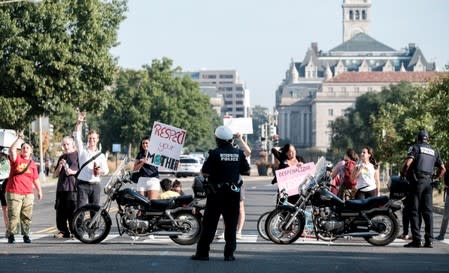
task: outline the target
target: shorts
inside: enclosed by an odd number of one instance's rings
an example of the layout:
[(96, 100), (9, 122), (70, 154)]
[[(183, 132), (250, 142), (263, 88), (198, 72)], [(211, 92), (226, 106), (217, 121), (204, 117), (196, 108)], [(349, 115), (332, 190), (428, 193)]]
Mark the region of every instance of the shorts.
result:
[(140, 177), (138, 180), (137, 187), (137, 191), (160, 191), (161, 187), (160, 186), (160, 181), (158, 178), (152, 177)]

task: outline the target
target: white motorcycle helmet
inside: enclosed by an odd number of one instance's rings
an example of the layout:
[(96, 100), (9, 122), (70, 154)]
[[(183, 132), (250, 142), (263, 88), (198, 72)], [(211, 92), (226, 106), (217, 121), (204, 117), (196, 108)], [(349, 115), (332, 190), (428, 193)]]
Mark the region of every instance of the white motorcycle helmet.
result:
[(220, 139), (221, 140), (229, 142), (230, 141), (233, 139), (233, 134), (230, 128), (225, 126), (220, 126), (216, 128), (215, 133), (216, 138)]

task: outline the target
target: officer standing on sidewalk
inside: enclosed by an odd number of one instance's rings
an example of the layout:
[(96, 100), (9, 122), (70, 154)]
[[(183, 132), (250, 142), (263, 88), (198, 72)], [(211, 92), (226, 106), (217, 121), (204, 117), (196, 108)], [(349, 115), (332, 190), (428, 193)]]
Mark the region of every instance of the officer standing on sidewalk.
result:
[(233, 135), (231, 130), (225, 126), (219, 126), (215, 131), (217, 148), (209, 152), (209, 156), (203, 165), (202, 170), (202, 175), (208, 179), (208, 186), (204, 187), (209, 187), (206, 206), (203, 219), (203, 230), (197, 246), (196, 254), (191, 257), (192, 260), (209, 260), (209, 255), (210, 245), (214, 238), (220, 216), (222, 214), (225, 225), (225, 236), (224, 261), (235, 261), (234, 253), (236, 246), (236, 230), (239, 216), (240, 196), (240, 175), (250, 175), (250, 167), (246, 159), (243, 151), (232, 146)]
[(406, 177), (410, 182), (411, 196), (410, 220), (412, 235), (412, 241), (403, 247), (421, 247), (420, 223), (420, 218), (423, 218), (425, 225), (425, 242), (424, 247), (432, 248), (433, 232), (432, 195), (432, 176), (434, 167), (438, 167), (438, 175), (441, 180), (445, 172), (445, 167), (439, 155), (438, 151), (434, 150), (428, 143), (429, 136), (426, 130), (420, 130), (417, 135), (417, 143), (410, 148), (407, 155), (407, 158), (404, 163), (401, 172), (401, 176)]

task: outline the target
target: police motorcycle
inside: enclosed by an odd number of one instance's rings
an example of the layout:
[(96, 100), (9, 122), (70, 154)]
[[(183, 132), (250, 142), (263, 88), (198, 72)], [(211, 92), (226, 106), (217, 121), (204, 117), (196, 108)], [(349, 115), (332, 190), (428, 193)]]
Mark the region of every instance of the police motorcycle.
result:
[[(313, 229), (316, 239), (330, 242), (342, 237), (361, 237), (371, 244), (377, 246), (385, 246), (394, 241), (399, 232), (399, 225), (398, 220), (394, 212), (401, 208), (400, 202), (387, 196), (373, 197), (363, 200), (349, 200), (345, 202), (330, 191), (330, 168), (324, 157), (320, 157), (316, 165), (316, 171), (314, 175), (306, 177), (304, 183), (300, 183), (299, 190), (300, 199), (294, 204), (284, 202), (271, 212), (266, 221), (265, 226), (268, 237), (275, 243), (282, 244), (289, 244), (297, 240), (303, 233), (306, 220), (305, 208), (310, 205), (312, 209), (311, 213)], [(288, 199), (284, 197), (282, 201)], [(285, 195), (285, 192), (280, 192)]]
[(201, 216), (200, 209), (197, 208), (198, 200), (191, 195), (187, 195), (165, 200), (149, 200), (134, 190), (124, 186), (127, 184), (133, 184), (131, 177), (132, 173), (125, 170), (126, 165), (131, 161), (125, 158), (117, 169), (110, 178), (104, 188), (106, 199), (101, 206), (90, 204), (84, 206), (76, 210), (72, 222), (72, 232), (77, 239), (84, 243), (91, 244), (99, 243), (105, 239), (110, 232), (112, 223), (110, 214), (116, 209), (111, 206), (116, 202), (117, 208), (117, 212), (115, 216), (118, 229), (120, 236), (127, 234), (134, 239), (141, 237), (152, 235), (168, 236), (171, 240), (180, 245), (191, 245), (196, 243), (199, 239), (201, 231)]

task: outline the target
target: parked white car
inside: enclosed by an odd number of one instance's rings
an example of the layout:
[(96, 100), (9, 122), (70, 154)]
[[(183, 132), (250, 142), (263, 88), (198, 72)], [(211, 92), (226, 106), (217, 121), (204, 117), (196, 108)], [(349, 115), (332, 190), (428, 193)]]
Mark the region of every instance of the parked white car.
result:
[(190, 156), (185, 156), (181, 155), (180, 160), (176, 173), (175, 172), (176, 177), (179, 177), (196, 176), (200, 174), (203, 163), (203, 161), (201, 158)]

